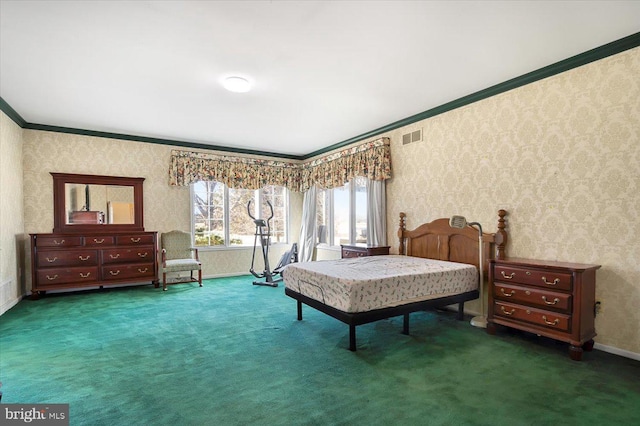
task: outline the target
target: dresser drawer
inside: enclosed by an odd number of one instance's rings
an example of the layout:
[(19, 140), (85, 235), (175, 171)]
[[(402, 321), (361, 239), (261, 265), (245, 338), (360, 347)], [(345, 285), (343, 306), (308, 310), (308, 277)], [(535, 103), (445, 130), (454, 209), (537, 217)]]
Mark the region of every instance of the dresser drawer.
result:
[(86, 237), (85, 238), (85, 246), (107, 246), (114, 245), (115, 240), (113, 236), (88, 236)]
[(342, 248), (341, 258), (346, 258), (367, 257), (368, 253), (365, 251), (358, 251), (346, 249)]
[(349, 258), (362, 257), (384, 255), (388, 255), (390, 246), (377, 246), (355, 245), (341, 245), (341, 258)]
[(95, 250), (44, 250), (37, 253), (37, 267), (47, 268), (65, 266), (93, 266), (98, 264), (98, 252)]
[(37, 271), (38, 286), (52, 286), (69, 283), (78, 283), (95, 281), (98, 277), (98, 269), (97, 265), (92, 267), (57, 268), (43, 269)]
[(526, 322), (545, 327), (551, 329), (565, 332), (569, 331), (571, 315), (548, 311), (515, 304), (506, 303), (499, 301), (494, 301), (494, 315), (497, 317), (503, 317), (512, 320), (517, 320)]
[(38, 236), (35, 239), (35, 243), (37, 247), (66, 247), (83, 246), (82, 236), (71, 236), (65, 235), (63, 236), (48, 236), (44, 237)]
[(494, 280), (499, 281), (505, 281), (530, 285), (556, 290), (572, 291), (572, 275), (568, 273), (564, 273), (547, 270), (530, 269), (505, 265), (496, 265), (494, 272)]
[(138, 247), (129, 249), (127, 248), (120, 248), (106, 249), (102, 250), (102, 264), (127, 263), (131, 263), (148, 262), (152, 261), (155, 253), (153, 246), (147, 246), (145, 247)]
[(116, 236), (116, 245), (154, 245), (154, 236), (149, 234), (142, 234), (138, 235), (132, 235)]
[(153, 263), (146, 263), (144, 264), (139, 264), (131, 265), (125, 264), (121, 265), (117, 264), (106, 266), (102, 268), (103, 280), (115, 280), (137, 278), (143, 279), (144, 278), (151, 278), (155, 277), (155, 269)]
[(570, 313), (572, 308), (571, 302), (572, 298), (571, 294), (548, 291), (543, 289), (531, 287), (505, 284), (501, 282), (495, 282), (493, 288), (493, 294), (496, 299), (501, 299), (506, 301), (556, 310), (563, 311)]

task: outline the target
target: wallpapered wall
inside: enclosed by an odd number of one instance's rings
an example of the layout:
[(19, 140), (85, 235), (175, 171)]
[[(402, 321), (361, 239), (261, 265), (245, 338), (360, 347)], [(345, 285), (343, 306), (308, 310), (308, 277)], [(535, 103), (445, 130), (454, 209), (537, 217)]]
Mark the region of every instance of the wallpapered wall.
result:
[[(53, 186), (51, 172), (144, 177), (144, 224), (147, 231), (166, 232), (175, 229), (190, 231), (190, 188), (169, 186), (168, 180), (171, 146), (30, 130), (24, 130), (24, 142), (25, 233), (47, 233), (53, 230)], [(200, 258), (203, 264), (203, 276), (210, 277), (248, 273), (251, 263), (252, 250), (248, 248), (241, 249), (200, 251)], [(293, 220), (290, 229), (292, 241), (298, 241), (302, 204), (302, 194), (291, 193), (290, 199)], [(270, 252), (270, 263), (275, 266), (280, 257), (290, 246), (286, 245), (275, 245)], [(254, 270), (261, 272), (264, 267), (258, 251)], [(30, 270), (27, 275), (27, 290), (30, 286)], [(27, 269), (30, 256), (27, 252)]]
[(18, 302), (20, 297), (21, 277), (20, 268), (24, 228), (23, 197), (23, 173), (22, 169), (23, 161), (22, 129), (4, 114), (0, 112), (0, 315)]
[[(602, 301), (602, 310), (596, 318), (597, 343), (640, 354), (640, 220), (640, 47), (382, 135), (391, 138), (393, 178), (387, 181), (387, 212), (388, 240), (397, 254), (397, 229), (399, 212), (406, 211), (409, 228), (436, 218), (459, 214), (482, 224), (486, 231), (493, 232), (497, 229), (497, 210), (502, 207), (509, 212), (508, 223), (510, 238), (507, 254), (511, 256), (599, 264), (603, 266), (597, 273), (597, 299)], [(401, 135), (420, 128), (424, 131), (424, 141), (402, 146)], [(479, 305), (468, 304), (471, 311)]]

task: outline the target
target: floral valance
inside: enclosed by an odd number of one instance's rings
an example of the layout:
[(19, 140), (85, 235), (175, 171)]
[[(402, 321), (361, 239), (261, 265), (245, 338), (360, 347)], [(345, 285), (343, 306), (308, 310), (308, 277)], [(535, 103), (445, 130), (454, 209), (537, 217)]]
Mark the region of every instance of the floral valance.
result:
[(353, 177), (362, 176), (374, 180), (383, 180), (391, 177), (390, 147), (388, 138), (383, 138), (368, 142), (306, 162), (291, 162), (219, 155), (199, 152), (173, 150), (171, 154), (171, 164), (169, 172), (170, 185), (179, 186), (186, 186), (194, 182), (204, 180), (221, 182), (232, 188), (259, 189), (267, 185), (283, 186), (293, 191), (304, 192), (314, 185), (327, 189), (342, 186)]
[(197, 152), (172, 150), (169, 174), (169, 184), (176, 186), (185, 186), (198, 181), (214, 181), (223, 183), (229, 187), (241, 189), (259, 189), (267, 185), (284, 186), (291, 190), (298, 191), (300, 187), (300, 164), (298, 163), (229, 156), (223, 156)]
[(343, 186), (351, 179), (357, 176), (367, 177), (372, 180), (384, 180), (391, 177), (391, 162), (389, 138), (381, 138), (376, 140), (358, 145), (302, 164), (301, 192), (305, 191), (315, 184), (321, 188), (328, 189)]

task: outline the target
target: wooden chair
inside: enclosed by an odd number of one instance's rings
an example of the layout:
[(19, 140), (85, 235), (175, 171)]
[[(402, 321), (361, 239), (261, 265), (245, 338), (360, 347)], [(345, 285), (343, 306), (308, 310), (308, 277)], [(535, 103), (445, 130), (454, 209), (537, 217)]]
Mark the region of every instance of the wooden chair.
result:
[[(180, 283), (197, 282), (202, 288), (202, 276), (201, 263), (198, 257), (198, 249), (191, 246), (191, 234), (181, 231), (172, 231), (161, 234), (161, 261), (161, 266), (163, 286), (163, 291), (167, 291), (167, 285)], [(191, 274), (187, 277), (178, 276), (167, 282), (167, 273), (178, 273), (187, 271)], [(198, 277), (194, 279), (194, 271), (198, 270)]]

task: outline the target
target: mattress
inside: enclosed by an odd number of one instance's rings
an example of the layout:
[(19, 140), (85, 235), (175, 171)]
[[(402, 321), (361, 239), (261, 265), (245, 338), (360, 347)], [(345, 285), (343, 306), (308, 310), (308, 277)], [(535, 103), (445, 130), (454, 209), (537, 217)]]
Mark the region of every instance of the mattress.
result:
[(362, 312), (420, 301), (464, 293), (478, 289), (479, 273), (474, 265), (397, 255), (386, 255), (310, 262), (294, 263), (287, 265), (283, 273), (285, 287), (340, 310), (351, 313)]

